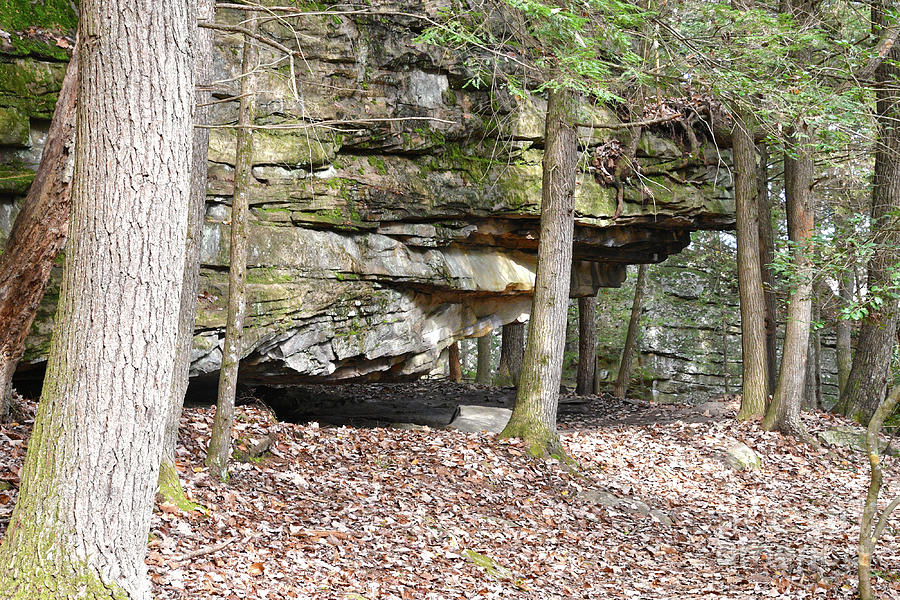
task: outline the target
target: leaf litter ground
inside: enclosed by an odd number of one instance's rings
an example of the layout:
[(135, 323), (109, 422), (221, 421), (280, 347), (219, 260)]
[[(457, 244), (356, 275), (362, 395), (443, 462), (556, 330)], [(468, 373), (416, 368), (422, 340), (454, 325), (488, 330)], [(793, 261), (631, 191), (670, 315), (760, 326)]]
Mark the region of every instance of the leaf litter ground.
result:
[[(156, 598), (252, 599), (311, 598), (354, 600), (399, 599), (592, 598), (854, 598), (857, 522), (869, 474), (862, 454), (845, 449), (817, 449), (733, 420), (734, 404), (712, 412), (685, 406), (636, 405), (604, 396), (561, 413), (560, 427), (566, 447), (584, 471), (571, 474), (554, 461), (529, 461), (518, 442), (499, 442), (494, 436), (439, 430), (331, 427), (279, 423), (265, 406), (239, 407), (235, 432), (237, 450), (246, 452), (267, 436), (275, 440), (263, 458), (233, 465), (231, 482), (222, 484), (209, 477), (202, 463), (214, 409), (189, 407), (183, 414), (178, 464), (188, 495), (209, 510), (184, 512), (169, 504), (156, 503), (147, 560)], [(9, 522), (31, 422), (0, 427), (0, 536)], [(900, 598), (900, 553), (896, 528), (888, 527), (875, 554), (876, 588), (882, 598)], [(724, 450), (737, 439), (754, 449), (762, 460), (762, 471), (735, 471), (724, 465)], [(803, 416), (812, 433), (846, 421), (820, 413)], [(885, 499), (898, 491), (895, 460), (889, 458)]]

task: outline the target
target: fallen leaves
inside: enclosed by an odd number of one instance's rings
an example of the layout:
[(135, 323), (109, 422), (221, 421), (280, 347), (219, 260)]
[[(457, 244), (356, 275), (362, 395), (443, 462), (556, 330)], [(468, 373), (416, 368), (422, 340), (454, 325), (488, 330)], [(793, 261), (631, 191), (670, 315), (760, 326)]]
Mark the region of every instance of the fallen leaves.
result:
[[(556, 464), (528, 460), (519, 442), (447, 431), (337, 428), (276, 423), (269, 412), (258, 407), (239, 408), (234, 437), (248, 440), (248, 448), (271, 435), (273, 440), (261, 461), (234, 464), (232, 480), (227, 486), (208, 476), (202, 462), (213, 411), (195, 408), (184, 411), (178, 459), (186, 492), (211, 512), (183, 512), (163, 503), (155, 510), (147, 560), (156, 598), (260, 599), (265, 598), (367, 599), (632, 598), (853, 598), (858, 513), (867, 477), (861, 456), (840, 448), (830, 455), (744, 423), (705, 417), (687, 407), (640, 406), (602, 398), (561, 411), (561, 433), (569, 451), (584, 469), (573, 475)], [(20, 469), (29, 423), (0, 429), (0, 481)], [(740, 440), (762, 457), (762, 471), (735, 471), (724, 466), (719, 452), (729, 440)], [(876, 569), (885, 574), (900, 571), (900, 554), (894, 529), (889, 526), (877, 550)], [(900, 597), (900, 584), (879, 578), (875, 585), (882, 597)], [(13, 503), (0, 504), (0, 533), (5, 527)], [(807, 426), (814, 432), (827, 417), (806, 415)], [(0, 491), (15, 500), (18, 477), (10, 490)], [(898, 485), (892, 474), (887, 486)]]

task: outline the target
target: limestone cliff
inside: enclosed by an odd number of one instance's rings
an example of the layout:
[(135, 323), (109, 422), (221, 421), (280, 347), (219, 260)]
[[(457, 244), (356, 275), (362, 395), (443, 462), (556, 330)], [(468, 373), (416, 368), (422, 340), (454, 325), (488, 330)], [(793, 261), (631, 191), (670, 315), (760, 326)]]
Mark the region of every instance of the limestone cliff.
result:
[[(283, 55), (264, 47), (254, 154), (248, 322), (241, 373), (246, 380), (274, 382), (411, 378), (436, 368), (442, 352), (456, 339), (479, 334), (528, 315), (536, 259), (544, 101), (537, 95), (521, 98), (471, 87), (464, 55), (415, 42), (423, 21), (400, 13), (436, 15), (438, 2), (406, 0), (372, 7), (383, 14), (321, 15), (269, 20), (262, 26), (266, 34), (300, 53), (292, 69)], [(733, 224), (730, 171), (712, 145), (691, 152), (676, 143), (672, 124), (643, 132), (636, 157), (645, 175), (631, 179), (624, 191), (624, 209), (616, 219), (616, 188), (596, 182), (589, 159), (594, 150), (628, 130), (579, 129), (585, 155), (577, 199), (572, 297), (594, 293), (599, 287), (620, 286), (628, 263), (659, 262), (688, 245), (691, 230), (730, 228)], [(63, 65), (54, 58), (31, 53), (0, 55), (0, 117), (12, 113), (17, 126), (0, 132), (0, 170), (13, 176), (0, 178), (0, 229), (7, 230), (37, 159)], [(209, 197), (203, 239), (203, 278), (192, 363), (193, 375), (217, 371), (224, 328), (230, 204), (237, 102), (215, 103), (209, 158)], [(223, 33), (215, 46), (216, 98), (236, 95), (240, 35)], [(52, 289), (30, 339), (29, 362), (40, 361), (46, 350), (54, 296)], [(602, 107), (584, 106), (583, 121), (616, 122), (616, 114)], [(218, 22), (234, 24), (244, 16), (239, 11), (219, 10)]]

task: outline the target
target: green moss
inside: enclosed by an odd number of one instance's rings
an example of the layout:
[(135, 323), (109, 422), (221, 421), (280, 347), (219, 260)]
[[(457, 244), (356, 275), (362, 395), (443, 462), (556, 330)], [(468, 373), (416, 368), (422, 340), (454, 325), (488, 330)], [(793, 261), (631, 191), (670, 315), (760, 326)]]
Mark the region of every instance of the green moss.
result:
[(0, 62), (0, 106), (17, 109), (18, 112), (27, 117), (34, 117), (49, 119), (52, 115), (67, 65), (60, 63), (49, 63), (30, 60), (18, 59), (8, 62)]
[(19, 168), (9, 165), (0, 165), (0, 193), (15, 195), (23, 195), (27, 193), (34, 179), (35, 175), (34, 171), (26, 168)]
[(374, 167), (376, 171), (379, 175), (387, 175), (387, 170), (386, 165), (384, 161), (381, 157), (374, 155), (368, 157), (368, 161), (369, 165)]
[(68, 0), (0, 0), (0, 29), (12, 34), (11, 40), (15, 54), (44, 57), (60, 60), (67, 60), (68, 56), (65, 50), (51, 43), (23, 38), (15, 33), (31, 28), (46, 29), (67, 35), (72, 35), (76, 27), (77, 19), (73, 3)]
[(163, 502), (167, 502), (176, 506), (181, 510), (185, 512), (198, 511), (206, 513), (207, 509), (203, 506), (188, 499), (181, 484), (175, 465), (170, 461), (166, 460), (161, 463), (158, 481), (158, 492)]

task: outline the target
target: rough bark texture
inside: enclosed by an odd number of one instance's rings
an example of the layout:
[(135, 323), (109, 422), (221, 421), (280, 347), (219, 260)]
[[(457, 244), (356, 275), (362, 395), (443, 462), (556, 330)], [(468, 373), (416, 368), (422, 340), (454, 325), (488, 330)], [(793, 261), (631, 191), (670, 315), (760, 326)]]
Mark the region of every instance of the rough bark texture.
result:
[(742, 115), (734, 114), (735, 124), (733, 136), (737, 241), (737, 270), (740, 301), (742, 356), (742, 399), (738, 419), (743, 420), (764, 416), (768, 391), (768, 372), (766, 362), (766, 342), (765, 321), (766, 307), (760, 261), (758, 200), (756, 186), (756, 158), (752, 133)]
[(0, 599), (150, 599), (150, 588), (144, 561), (167, 405), (173, 384), (180, 295), (190, 186), (187, 168), (191, 160), (193, 83), (191, 45), (194, 4), (185, 0), (82, 1), (79, 28), (81, 69), (70, 231), (58, 315), (40, 404), (21, 477), (20, 493), (0, 555)]
[(10, 416), (12, 378), (24, 350), (24, 343), (34, 319), (50, 275), (54, 260), (65, 242), (68, 229), (78, 73), (78, 43), (67, 68), (38, 170), (0, 257), (0, 363), (0, 423)]
[(814, 232), (814, 215), (811, 193), (814, 165), (809, 146), (810, 139), (806, 124), (800, 121), (791, 140), (795, 157), (785, 154), (785, 190), (789, 239), (795, 244), (793, 264), (798, 284), (791, 297), (788, 306), (781, 366), (774, 396), (763, 421), (763, 428), (790, 434), (805, 436), (806, 432), (800, 420), (800, 412), (805, 388), (806, 366), (809, 343), (812, 306), (812, 265), (809, 255), (808, 241)]
[(513, 413), (501, 436), (523, 438), (530, 454), (536, 456), (563, 454), (556, 427), (559, 389), (564, 351), (571, 266), (574, 219), (574, 197), (578, 154), (575, 128), (577, 105), (573, 94), (565, 90), (553, 90), (549, 95), (545, 126), (545, 147), (542, 169), (542, 198), (538, 260), (528, 340)]
[(217, 397), (217, 406), (206, 459), (212, 473), (222, 481), (228, 478), (228, 464), (231, 453), (233, 419), (239, 367), (242, 351), (241, 337), (246, 313), (246, 270), (248, 250), (248, 222), (253, 143), (254, 81), (253, 73), (257, 66), (257, 42), (251, 37), (258, 32), (258, 22), (255, 12), (250, 12), (247, 27), (249, 34), (244, 38), (239, 119), (237, 134), (233, 197), (231, 215), (231, 237), (228, 296), (228, 311)]
[(646, 292), (647, 283), (647, 265), (641, 264), (638, 271), (632, 308), (618, 373), (614, 386), (613, 394), (621, 399), (626, 396), (630, 379), (634, 355), (637, 348), (637, 335), (639, 330), (643, 299)]
[(887, 523), (891, 513), (900, 504), (900, 498), (895, 498), (882, 513), (876, 522), (878, 500), (883, 481), (883, 471), (880, 460), (878, 435), (886, 419), (891, 416), (900, 402), (900, 386), (896, 386), (886, 400), (879, 405), (869, 422), (866, 435), (866, 445), (870, 468), (870, 482), (860, 522), (860, 534), (858, 548), (858, 589), (861, 600), (874, 600), (871, 584), (871, 562), (877, 540)]
[(597, 308), (597, 296), (580, 297), (578, 301), (579, 315), (579, 357), (576, 382), (576, 394), (585, 395), (593, 392), (596, 363), (596, 347), (595, 320)]
[(448, 353), (448, 360), (449, 364), (448, 369), (449, 379), (454, 382), (460, 382), (462, 379), (462, 374), (458, 342), (454, 342), (449, 348)]
[[(842, 394), (848, 380), (852, 364), (852, 322), (848, 319), (838, 319), (836, 329), (836, 356), (839, 390)], [(842, 306), (847, 306), (853, 300), (853, 290), (854, 278), (848, 275), (839, 279), (839, 296), (842, 302)]]
[[(895, 84), (900, 72), (897, 62), (900, 58), (900, 45), (895, 45), (876, 71), (877, 121), (878, 125), (871, 207), (872, 228), (879, 246), (869, 263), (867, 283), (869, 290), (885, 285), (900, 262), (900, 120), (900, 88)], [(884, 398), (888, 383), (890, 360), (900, 310), (900, 300), (886, 297), (880, 310), (873, 310), (861, 324), (856, 350), (847, 383), (841, 395), (840, 405), (844, 414), (866, 423)], [(888, 23), (883, 11), (886, 5), (881, 5), (881, 10), (873, 8), (873, 27), (877, 32)]]
[(525, 323), (514, 322), (503, 326), (502, 331), (501, 352), (497, 378), (497, 384), (503, 386), (517, 386), (522, 367), (525, 344)]
[[(178, 346), (175, 358), (176, 375), (173, 384), (161, 455), (158, 488), (163, 500), (188, 510), (196, 506), (186, 499), (175, 463), (175, 450), (181, 413), (189, 378), (190, 356), (193, 339), (200, 275), (200, 246), (205, 209), (207, 174), (208, 129), (195, 126), (193, 134), (193, 158), (191, 170), (191, 202), (188, 215), (187, 250), (185, 256), (179, 318)], [(194, 71), (197, 84), (196, 99), (193, 120), (195, 124), (207, 124), (209, 110), (205, 105), (212, 98), (207, 89), (209, 81), (209, 69), (212, 53), (212, 30), (197, 27), (194, 32)], [(212, 21), (215, 10), (214, 0), (199, 0), (197, 4), (197, 17), (199, 21)]]
[(768, 186), (768, 146), (764, 143), (758, 144), (760, 161), (757, 171), (757, 185), (759, 252), (760, 264), (764, 286), (765, 314), (766, 359), (768, 388), (767, 392), (770, 397), (774, 392), (777, 375), (777, 323), (778, 323), (775, 275), (770, 266), (773, 262), (775, 256), (774, 233), (772, 223), (772, 209)]
[(477, 360), (476, 383), (486, 385), (490, 385), (491, 381), (491, 333), (477, 339)]

